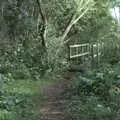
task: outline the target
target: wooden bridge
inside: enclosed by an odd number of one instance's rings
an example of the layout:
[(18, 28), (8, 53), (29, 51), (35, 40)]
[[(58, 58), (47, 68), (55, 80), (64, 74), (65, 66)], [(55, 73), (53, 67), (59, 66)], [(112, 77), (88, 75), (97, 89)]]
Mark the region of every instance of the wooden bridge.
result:
[(98, 42), (97, 43), (93, 43), (89, 44), (91, 43), (79, 44), (70, 45), (69, 48), (69, 59), (70, 61), (74, 59), (74, 60), (78, 61), (80, 57), (81, 58), (82, 58), (86, 56), (87, 57), (91, 58), (92, 65), (96, 60), (97, 64), (100, 64), (100, 59), (103, 53), (102, 50), (103, 52), (104, 47), (104, 43), (100, 43)]

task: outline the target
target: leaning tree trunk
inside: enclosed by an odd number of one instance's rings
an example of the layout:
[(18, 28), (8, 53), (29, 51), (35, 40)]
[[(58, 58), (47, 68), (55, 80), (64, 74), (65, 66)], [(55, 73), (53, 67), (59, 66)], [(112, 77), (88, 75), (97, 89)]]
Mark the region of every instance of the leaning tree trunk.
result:
[(68, 34), (73, 26), (74, 25), (88, 12), (92, 7), (93, 5), (92, 0), (86, 0), (85, 4), (84, 1), (85, 0), (81, 0), (81, 2), (77, 9), (79, 9), (79, 15), (77, 15), (77, 10), (75, 14), (74, 12), (74, 16), (73, 14), (72, 18), (68, 24), (68, 25), (65, 30), (62, 36), (62, 41), (63, 39), (64, 43), (66, 43), (70, 40), (65, 40)]

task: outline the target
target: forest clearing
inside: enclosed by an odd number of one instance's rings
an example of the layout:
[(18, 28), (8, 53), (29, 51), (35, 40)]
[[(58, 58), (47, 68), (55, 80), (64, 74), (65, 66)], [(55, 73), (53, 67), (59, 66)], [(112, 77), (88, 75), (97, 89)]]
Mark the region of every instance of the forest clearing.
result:
[(120, 120), (120, 0), (28, 0), (0, 0), (0, 120)]

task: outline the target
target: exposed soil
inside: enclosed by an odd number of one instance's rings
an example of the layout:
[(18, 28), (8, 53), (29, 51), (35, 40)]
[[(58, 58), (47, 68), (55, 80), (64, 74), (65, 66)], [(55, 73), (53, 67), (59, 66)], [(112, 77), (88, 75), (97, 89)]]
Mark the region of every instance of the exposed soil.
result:
[(69, 85), (66, 85), (70, 83), (68, 82), (72, 79), (73, 75), (70, 73), (65, 77), (63, 78), (65, 79), (59, 80), (53, 85), (45, 86), (44, 90), (43, 99), (39, 106), (39, 111), (42, 115), (43, 116), (43, 120), (65, 120), (65, 116), (64, 112), (65, 108), (64, 109), (66, 101), (66, 100), (64, 96), (65, 91), (66, 93), (67, 87)]

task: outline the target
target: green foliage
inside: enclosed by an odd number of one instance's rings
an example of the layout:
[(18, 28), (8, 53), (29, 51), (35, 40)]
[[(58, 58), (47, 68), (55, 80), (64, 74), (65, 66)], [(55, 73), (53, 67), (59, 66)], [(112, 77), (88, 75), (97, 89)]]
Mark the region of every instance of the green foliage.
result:
[[(34, 88), (33, 81), (29, 81), (29, 82), (24, 85), (20, 83), (18, 79), (27, 79), (31, 78), (38, 80), (45, 75), (50, 73), (59, 74), (68, 67), (68, 52), (66, 47), (70, 44), (92, 42), (101, 41), (99, 42), (104, 42), (104, 47), (102, 51), (104, 53), (102, 57), (104, 62), (108, 62), (112, 64), (120, 62), (120, 56), (119, 52), (120, 50), (119, 41), (120, 37), (119, 32), (120, 32), (120, 28), (116, 21), (112, 17), (109, 11), (110, 7), (119, 6), (119, 1), (109, 4), (109, 0), (48, 0), (43, 0), (41, 3), (41, 8), (46, 18), (46, 23), (48, 24), (43, 24), (42, 19), (40, 15), (39, 7), (36, 1), (32, 0), (1, 0), (0, 3), (0, 70), (0, 76), (4, 77), (0, 79), (0, 120), (16, 120), (17, 117), (20, 120), (32, 120), (37, 119), (34, 115), (32, 96), (36, 91), (36, 88)], [(90, 71), (85, 75), (79, 75), (76, 79), (76, 83), (72, 87), (72, 92), (76, 97), (72, 97), (69, 105), (69, 115), (73, 115), (69, 119), (76, 120), (82, 119), (85, 120), (94, 119), (98, 120), (119, 119), (119, 98), (120, 90), (119, 86), (120, 80), (120, 75), (119, 70), (113, 69), (109, 67), (105, 68), (105, 66), (101, 70), (92, 72)], [(65, 39), (63, 42), (62, 37), (66, 29), (73, 19), (73, 21), (88, 9), (91, 8), (87, 12), (71, 29), (68, 34), (66, 38), (69, 42), (65, 45)], [(46, 48), (42, 45), (42, 37), (44, 36), (40, 35), (45, 33), (41, 30), (45, 25), (45, 30), (46, 34), (44, 38), (45, 40)], [(13, 85), (13, 89), (9, 88), (8, 85), (11, 86)], [(38, 90), (37, 83), (34, 83)], [(18, 80), (18, 85), (14, 84)], [(31, 87), (26, 87), (26, 84), (29, 86)], [(75, 18), (73, 17), (75, 14)], [(6, 85), (8, 88), (7, 90)]]
[(35, 94), (41, 94), (38, 104), (39, 104), (40, 101), (42, 97), (43, 91), (43, 86), (45, 85), (49, 85), (54, 83), (54, 81), (52, 80), (42, 80), (36, 81), (28, 79), (20, 80), (14, 80), (11, 75), (12, 74), (7, 74), (9, 75), (4, 76), (2, 80), (0, 80), (0, 120), (41, 120), (41, 115), (37, 110), (37, 105), (36, 101), (37, 101), (35, 96), (37, 95)]
[(112, 117), (110, 116), (112, 113), (110, 108), (103, 105), (103, 103), (101, 103), (97, 97), (91, 96), (87, 96), (85, 97), (84, 95), (84, 98), (78, 97), (75, 98), (74, 96), (71, 100), (71, 101), (68, 106), (68, 112), (67, 110), (69, 117), (69, 119), (72, 120), (77, 120), (81, 119), (86, 120), (92, 119), (99, 120), (108, 120)]
[(76, 75), (78, 76), (75, 83), (72, 87), (70, 91), (70, 95), (68, 96), (70, 100), (67, 105), (67, 110), (69, 118), (69, 119), (73, 120), (77, 120), (81, 119), (86, 120), (92, 119), (99, 120), (110, 120), (108, 119), (114, 120), (112, 119), (118, 120), (119, 118), (119, 111), (120, 103), (119, 105), (120, 93), (120, 88), (119, 83), (120, 81), (119, 76), (120, 74), (119, 69), (120, 71), (119, 67), (115, 68), (107, 67), (109, 68), (102, 68), (98, 70), (92, 71), (92, 73), (91, 74), (88, 70), (87, 74), (83, 75)]
[(49, 68), (53, 70), (51, 71), (61, 71), (68, 67), (68, 63), (66, 57), (67, 59), (67, 55), (65, 51), (67, 50), (65, 48), (62, 41), (61, 42), (61, 38), (51, 38), (48, 43), (48, 58)]
[[(10, 116), (11, 120), (18, 120), (22, 119), (24, 120), (28, 119), (32, 120), (35, 119), (35, 115), (33, 103), (31, 99), (30, 95), (22, 94), (14, 93), (10, 93), (12, 94), (7, 94), (1, 97), (3, 98), (1, 98), (2, 100), (0, 104), (0, 109), (4, 114), (1, 115), (3, 116), (0, 116), (1, 117), (0, 119), (6, 120), (7, 117), (9, 119)], [(1, 118), (3, 117), (4, 117), (6, 118)], [(17, 115), (17, 119), (16, 117)]]
[[(42, 1), (41, 6), (45, 15), (47, 21), (46, 28), (46, 36), (45, 38), (46, 48), (45, 52), (42, 43), (42, 39), (40, 31), (43, 25), (41, 16), (39, 18), (39, 7), (36, 1), (30, 0), (32, 1), (23, 0), (5, 1), (1, 0), (0, 13), (1, 14), (0, 25), (1, 30), (0, 35), (0, 43), (1, 47), (0, 52), (0, 72), (5, 73), (12, 73), (15, 78), (26, 78), (32, 77), (38, 79), (45, 74), (47, 69), (58, 71), (66, 68), (68, 64), (66, 62), (68, 57), (67, 56), (66, 44), (61, 39), (61, 38), (75, 13), (76, 18), (86, 10), (89, 6), (93, 5), (93, 9), (87, 12), (85, 16), (84, 16), (73, 26), (66, 39), (69, 38), (69, 42), (70, 44), (100, 41), (104, 41), (106, 49), (104, 52), (104, 57), (107, 61), (111, 56), (111, 61), (115, 61), (119, 59), (119, 52), (116, 52), (118, 43), (119, 43), (117, 38), (119, 38), (118, 34), (115, 34), (118, 26), (114, 23), (110, 15), (109, 10), (108, 1), (102, 0), (103, 1), (95, 0), (90, 0), (86, 1), (78, 0), (61, 0), (55, 1), (49, 0), (49, 4), (47, 0)], [(108, 47), (108, 42), (110, 43), (109, 38), (116, 43), (115, 47)], [(112, 55), (111, 51), (114, 51)], [(81, 10), (82, 6), (84, 8)], [(108, 49), (111, 48), (111, 50)]]
[[(25, 82), (20, 84), (20, 82), (16, 83), (15, 80), (11, 80), (11, 77), (12, 76), (8, 75), (3, 77), (5, 78), (1, 80), (0, 83), (1, 87), (0, 88), (0, 120), (24, 120), (28, 119), (31, 120), (35, 120), (40, 119), (38, 115), (36, 117), (35, 109), (36, 105), (33, 101), (33, 96), (38, 90), (40, 84), (44, 84), (42, 82), (38, 83), (39, 82), (35, 83), (32, 81), (25, 80), (27, 81)], [(20, 87), (22, 88), (17, 88)]]
[(11, 120), (15, 119), (15, 117), (14, 113), (10, 112), (6, 110), (0, 110), (0, 119), (3, 120)]

